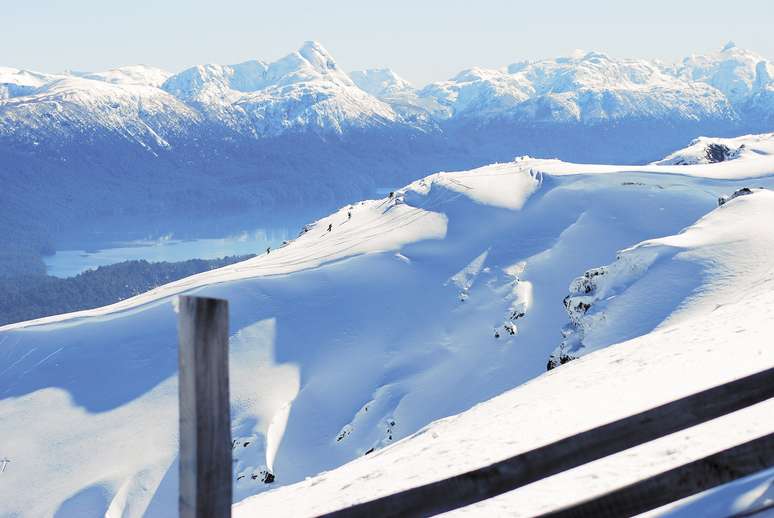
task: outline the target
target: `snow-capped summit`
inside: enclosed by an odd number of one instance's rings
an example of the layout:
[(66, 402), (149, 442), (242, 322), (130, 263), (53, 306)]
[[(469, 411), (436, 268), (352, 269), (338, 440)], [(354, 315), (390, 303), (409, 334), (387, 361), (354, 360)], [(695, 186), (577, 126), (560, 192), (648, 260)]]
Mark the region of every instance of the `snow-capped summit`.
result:
[(443, 107), (438, 104), (434, 98), (420, 95), (418, 90), (391, 69), (371, 69), (367, 70), (350, 72), (350, 76), (354, 82), (360, 89), (390, 105), (403, 119), (410, 122), (420, 128), (431, 131), (437, 130), (437, 126), (433, 118), (437, 119), (439, 114), (443, 113)]
[(403, 95), (407, 92), (415, 92), (414, 87), (407, 81), (392, 70), (386, 69), (370, 69), (362, 71), (354, 71), (349, 74), (351, 78), (359, 88), (378, 98), (395, 97)]
[[(256, 60), (252, 60), (233, 65), (219, 65), (215, 64), (199, 65), (183, 71), (168, 78), (161, 88), (180, 98), (201, 101), (213, 102), (229, 100), (229, 93), (241, 92), (243, 93), (256, 92), (267, 88), (316, 81), (322, 81), (345, 87), (353, 86), (351, 79), (339, 69), (332, 57), (319, 43), (310, 41), (305, 43), (300, 49), (272, 63)], [(224, 97), (222, 99), (208, 95), (202, 95), (203, 91)]]
[(297, 52), (305, 61), (321, 74), (330, 74), (334, 73), (341, 79), (348, 83), (348, 78), (345, 73), (340, 72), (338, 67), (332, 55), (317, 41), (306, 41)]
[(0, 66), (0, 101), (13, 97), (27, 95), (33, 92), (37, 88), (65, 76), (60, 75), (48, 74), (13, 68)]
[(434, 83), (423, 88), (420, 93), (421, 97), (434, 100), (440, 108), (435, 115), (447, 119), (457, 117), (479, 118), (484, 119), (503, 114), (520, 103), (528, 99), (532, 92), (531, 85), (520, 78), (500, 70), (485, 69), (477, 67), (463, 71), (447, 81)]
[(733, 104), (739, 104), (748, 100), (750, 96), (763, 89), (771, 83), (771, 78), (774, 73), (774, 65), (760, 54), (737, 47), (733, 42), (729, 42), (718, 52), (702, 55), (693, 55), (684, 59), (682, 63), (675, 68), (676, 75), (686, 80), (706, 83), (721, 91)]
[(733, 49), (737, 46), (735, 42), (731, 41), (728, 41), (723, 47), (720, 52), (724, 52), (729, 51)]
[(363, 127), (398, 121), (398, 116), (389, 106), (360, 90), (345, 72), (340, 70), (330, 53), (317, 42), (308, 41), (298, 50), (272, 63), (255, 60), (233, 65), (199, 65), (170, 77), (161, 88), (181, 99), (194, 103), (214, 121), (224, 122), (228, 127), (253, 136), (275, 136), (291, 130), (306, 130), (340, 133), (348, 126)]

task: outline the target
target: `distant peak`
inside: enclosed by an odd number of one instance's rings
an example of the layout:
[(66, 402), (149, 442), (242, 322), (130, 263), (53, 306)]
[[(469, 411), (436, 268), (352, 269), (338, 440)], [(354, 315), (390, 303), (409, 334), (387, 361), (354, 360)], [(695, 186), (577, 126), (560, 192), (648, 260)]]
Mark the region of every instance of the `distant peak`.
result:
[(573, 59), (579, 60), (585, 57), (588, 53), (589, 52), (583, 49), (575, 49), (570, 53), (569, 57)]
[(385, 81), (398, 82), (404, 82), (404, 80), (396, 73), (391, 69), (387, 68), (372, 68), (374, 69), (369, 69), (357, 71), (353, 71), (351, 75), (356, 75), (363, 78), (368, 78)]
[(729, 40), (721, 50), (721, 52), (726, 52), (736, 48), (736, 46), (735, 42)]
[(312, 40), (304, 41), (299, 51), (300, 52), (309, 51), (322, 53), (327, 54), (326, 50), (319, 42)]
[(392, 70), (388, 68), (382, 68), (380, 69), (370, 69), (359, 71), (353, 71), (350, 76), (357, 86), (370, 94), (378, 97), (384, 95), (408, 89), (412, 89), (410, 83), (405, 80)]
[(336, 62), (328, 51), (317, 41), (305, 41), (297, 53), (300, 55), (315, 67), (322, 70), (327, 69), (336, 69), (337, 67)]

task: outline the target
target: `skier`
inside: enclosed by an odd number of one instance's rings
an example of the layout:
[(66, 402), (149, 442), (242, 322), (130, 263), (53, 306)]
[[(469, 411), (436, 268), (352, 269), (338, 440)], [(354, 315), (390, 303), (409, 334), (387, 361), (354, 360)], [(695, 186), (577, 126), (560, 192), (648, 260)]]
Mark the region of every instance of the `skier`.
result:
[(270, 253), (271, 249), (270, 247), (267, 247), (266, 252), (267, 256)]
[(351, 211), (348, 211), (347, 216), (348, 214), (348, 220), (351, 220), (352, 215)]
[(330, 232), (332, 231), (332, 224), (333, 223), (329, 224), (329, 227), (328, 225), (327, 231)]
[(394, 193), (392, 190), (389, 194), (389, 199), (392, 199), (394, 197)]

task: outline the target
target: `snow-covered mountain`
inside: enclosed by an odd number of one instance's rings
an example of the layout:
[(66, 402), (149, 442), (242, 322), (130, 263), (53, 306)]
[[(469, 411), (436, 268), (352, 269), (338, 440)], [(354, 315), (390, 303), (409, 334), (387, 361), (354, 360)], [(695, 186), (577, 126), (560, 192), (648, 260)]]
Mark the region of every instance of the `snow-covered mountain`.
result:
[[(349, 125), (364, 126), (403, 122), (392, 106), (413, 106), (427, 112), (434, 120), (503, 118), (532, 122), (577, 122), (594, 123), (624, 119), (693, 120), (732, 120), (740, 118), (752, 98), (771, 87), (774, 66), (762, 56), (729, 43), (719, 52), (689, 57), (675, 66), (644, 60), (614, 58), (601, 53), (577, 51), (569, 57), (517, 63), (498, 69), (472, 68), (450, 79), (417, 89), (388, 68), (345, 73), (324, 46), (310, 40), (298, 50), (271, 64), (257, 59), (234, 65), (202, 64), (175, 74), (143, 65), (121, 67), (104, 72), (45, 74), (6, 68), (0, 69), (3, 97), (27, 97), (35, 89), (70, 76), (117, 85), (139, 85), (153, 87), (214, 116), (211, 121), (231, 126), (235, 117), (248, 126), (253, 137), (269, 137), (302, 128), (340, 133)], [(97, 87), (93, 82), (76, 85), (85, 91)], [(98, 107), (83, 105), (85, 111), (92, 114)], [(12, 113), (14, 104), (2, 107)], [(35, 105), (35, 97), (24, 101)]]
[[(354, 76), (363, 89), (385, 100), (415, 98), (426, 99), (428, 110), (439, 120), (471, 118), (481, 120), (500, 118), (536, 123), (561, 123), (580, 122), (591, 124), (625, 120), (661, 120), (675, 122), (686, 120), (736, 120), (748, 116), (751, 100), (771, 86), (774, 65), (758, 54), (740, 49), (729, 43), (718, 53), (688, 57), (680, 64), (667, 66), (659, 62), (631, 59), (617, 59), (601, 53), (577, 51), (572, 56), (529, 62), (522, 62), (498, 69), (475, 68), (464, 71), (447, 81), (431, 84), (420, 90), (415, 90), (389, 70), (357, 71)], [(772, 112), (764, 110), (766, 117)]]
[(191, 68), (169, 78), (160, 88), (179, 98), (195, 104), (215, 122), (223, 122), (235, 129), (247, 132), (257, 137), (270, 137), (300, 129), (340, 134), (352, 127), (380, 126), (400, 122), (399, 117), (389, 105), (365, 93), (340, 69), (331, 55), (317, 42), (307, 42), (297, 51), (273, 63), (250, 61), (232, 66), (206, 65)]
[[(718, 200), (746, 187), (774, 187), (773, 155), (755, 155), (712, 164), (624, 166), (578, 164), (527, 157), (466, 172), (433, 174), (395, 191), (394, 196), (354, 203), (311, 224), (286, 246), (248, 261), (184, 279), (108, 307), (0, 327), (0, 434), (4, 456), (12, 460), (0, 486), (4, 511), (25, 516), (78, 515), (168, 516), (176, 506), (177, 480), (176, 294), (186, 293), (229, 298), (235, 501), (278, 486), (289, 486), (237, 507), (239, 513), (282, 505), (306, 515), (494, 461), (536, 444), (770, 365), (774, 359), (765, 344), (772, 308), (766, 265), (771, 264), (773, 195), (760, 189), (718, 205)], [(554, 352), (566, 339), (568, 285), (574, 306), (579, 274), (610, 264), (588, 294), (593, 299), (579, 321), (583, 329), (574, 356), (605, 347), (456, 418), (443, 420), (395, 446), (433, 421), (465, 411), (544, 373)], [(669, 447), (643, 458), (646, 467), (630, 473), (648, 474), (683, 458), (730, 445), (766, 420), (755, 418), (720, 434), (697, 435), (691, 451)], [(524, 497), (534, 505), (560, 505), (538, 489)], [(645, 390), (625, 390), (624, 379), (638, 387), (655, 378), (671, 381)], [(398, 462), (405, 470), (382, 471), (383, 463)], [(722, 376), (696, 365), (723, 365)], [(423, 469), (428, 458), (443, 459), (449, 462)], [(501, 433), (514, 422), (522, 433)], [(577, 419), (561, 418), (570, 408)], [(302, 481), (346, 464), (337, 471)], [(610, 477), (593, 487), (605, 489)], [(498, 499), (487, 505), (511, 505)]]
[(655, 64), (642, 60), (619, 60), (600, 53), (590, 52), (569, 57), (530, 63), (518, 63), (501, 70), (470, 69), (447, 81), (431, 85), (422, 90), (421, 95), (434, 98), (438, 103), (447, 108), (446, 116), (450, 118), (502, 118), (539, 123), (601, 123), (607, 121), (633, 119), (667, 120), (675, 122), (685, 120), (733, 120), (736, 116), (729, 102), (722, 93), (703, 82), (689, 82), (663, 72)]
[(774, 73), (774, 64), (759, 54), (748, 50), (738, 48), (733, 42), (729, 42), (718, 52), (699, 56), (693, 55), (684, 59), (682, 63), (673, 68), (671, 72), (675, 75), (690, 81), (702, 82), (710, 85), (724, 94), (734, 105), (742, 105), (758, 92), (771, 84)]
[[(132, 228), (146, 234), (201, 234), (230, 225), (232, 220), (288, 219), (288, 214), (319, 217), (348, 200), (371, 195), (379, 188), (399, 186), (434, 170), (466, 169), (524, 154), (592, 162), (644, 163), (655, 159), (703, 134), (724, 135), (769, 131), (774, 123), (774, 90), (771, 64), (764, 58), (734, 47), (672, 66), (643, 60), (621, 59), (594, 52), (578, 52), (568, 57), (519, 63), (498, 69), (473, 68), (441, 82), (415, 89), (389, 69), (345, 73), (324, 46), (311, 41), (276, 62), (254, 60), (234, 65), (205, 64), (174, 74), (140, 64), (99, 72), (40, 73), (0, 67), (0, 232), (11, 237), (13, 247), (39, 250), (100, 246), (94, 240), (120, 228)], [(22, 255), (17, 264), (30, 260)]]

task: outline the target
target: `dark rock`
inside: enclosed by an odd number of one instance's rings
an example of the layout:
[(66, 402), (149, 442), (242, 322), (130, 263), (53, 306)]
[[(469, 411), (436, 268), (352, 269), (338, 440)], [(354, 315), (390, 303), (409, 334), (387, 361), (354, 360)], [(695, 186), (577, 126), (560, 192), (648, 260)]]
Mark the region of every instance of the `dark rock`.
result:
[(749, 195), (754, 193), (754, 191), (747, 187), (743, 187), (743, 188), (736, 190), (732, 195), (728, 196), (723, 196), (718, 198), (718, 206), (722, 206), (729, 201), (740, 196)]
[(723, 144), (709, 143), (705, 149), (705, 157), (709, 163), (716, 163), (725, 161), (729, 158), (731, 151), (729, 147)]
[(557, 357), (552, 355), (549, 359), (547, 365), (547, 372), (559, 366), (567, 363), (578, 358), (566, 354), (562, 354)]

